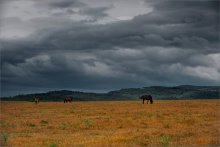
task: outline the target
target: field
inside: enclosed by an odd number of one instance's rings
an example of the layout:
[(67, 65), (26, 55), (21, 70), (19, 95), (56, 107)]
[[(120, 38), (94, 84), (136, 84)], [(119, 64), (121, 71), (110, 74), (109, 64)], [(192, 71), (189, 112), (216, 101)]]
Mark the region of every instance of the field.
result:
[(141, 101), (123, 101), (101, 102), (75, 102), (65, 104), (61, 102), (41, 102), (37, 105), (30, 102), (1, 102), (1, 117), (0, 121), (1, 141), (1, 146), (16, 147), (66, 147), (77, 146), (81, 147), (86, 146), (130, 146), (134, 147), (145, 146), (174, 146), (178, 147), (193, 146), (220, 146), (220, 100), (183, 100), (179, 101), (155, 101), (153, 105), (142, 104)]

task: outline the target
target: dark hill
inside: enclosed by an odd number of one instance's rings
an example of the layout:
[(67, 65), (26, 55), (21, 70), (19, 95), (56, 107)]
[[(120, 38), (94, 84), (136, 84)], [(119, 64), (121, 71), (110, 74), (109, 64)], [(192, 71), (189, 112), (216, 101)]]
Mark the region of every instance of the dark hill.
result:
[(170, 100), (195, 99), (214, 99), (219, 98), (219, 87), (217, 86), (196, 86), (186, 85), (183, 85), (174, 87), (155, 86), (139, 88), (130, 88), (113, 91), (111, 91), (107, 93), (91, 93), (75, 91), (62, 90), (60, 91), (52, 91), (45, 93), (37, 93), (33, 94), (19, 95), (12, 97), (2, 97), (1, 100), (3, 101), (7, 100), (8, 101), (32, 101), (34, 97), (38, 96), (39, 98), (40, 96), (41, 101), (63, 101), (63, 98), (68, 97), (73, 97), (75, 102), (76, 101), (97, 101), (108, 100), (106, 101), (113, 100), (137, 100), (140, 96), (144, 94), (148, 94), (152, 95), (154, 99)]

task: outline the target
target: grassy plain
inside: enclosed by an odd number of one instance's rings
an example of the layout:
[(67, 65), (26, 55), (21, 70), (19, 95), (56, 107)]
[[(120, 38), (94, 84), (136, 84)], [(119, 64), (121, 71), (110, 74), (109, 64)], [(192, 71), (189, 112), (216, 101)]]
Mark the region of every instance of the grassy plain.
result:
[(175, 100), (173, 101), (155, 101), (153, 105), (142, 104), (141, 101), (123, 101), (101, 102), (76, 102), (65, 104), (61, 102), (41, 102), (37, 105), (30, 102), (1, 102), (1, 115), (0, 120), (1, 142), (0, 146), (19, 147), (66, 147), (77, 146), (81, 147), (88, 146), (133, 146), (137, 147), (142, 146), (176, 146), (180, 147), (191, 146), (220, 146), (220, 100)]

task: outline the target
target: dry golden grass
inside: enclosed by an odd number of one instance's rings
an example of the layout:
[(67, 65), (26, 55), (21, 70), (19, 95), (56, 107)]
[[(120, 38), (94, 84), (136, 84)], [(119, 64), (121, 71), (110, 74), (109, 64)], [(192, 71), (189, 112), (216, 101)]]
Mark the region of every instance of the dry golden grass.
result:
[(141, 104), (141, 101), (124, 101), (102, 102), (76, 102), (65, 104), (61, 102), (42, 102), (37, 105), (30, 102), (1, 102), (1, 118), (0, 122), (1, 138), (1, 146), (24, 147), (44, 147), (97, 146), (156, 146), (197, 146), (220, 146), (220, 100), (182, 100), (180, 101), (156, 101), (153, 105)]

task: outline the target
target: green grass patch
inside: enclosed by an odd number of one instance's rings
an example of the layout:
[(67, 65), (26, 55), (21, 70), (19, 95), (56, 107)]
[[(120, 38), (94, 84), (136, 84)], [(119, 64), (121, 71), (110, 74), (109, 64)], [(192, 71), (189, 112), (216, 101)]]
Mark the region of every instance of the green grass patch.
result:
[(57, 144), (55, 143), (51, 143), (49, 147), (57, 147)]
[(187, 125), (194, 125), (195, 124), (195, 120), (193, 119), (185, 119), (184, 117), (183, 123)]
[(180, 117), (178, 115), (174, 114), (173, 117), (174, 119), (178, 121), (179, 119), (180, 121)]
[(92, 125), (92, 121), (89, 119), (85, 119), (84, 122), (85, 125), (90, 126)]
[(163, 117), (163, 116), (160, 111), (157, 111), (156, 114), (157, 118), (158, 118), (162, 119)]
[(147, 112), (147, 117), (150, 118), (154, 115), (150, 112)]
[(71, 124), (67, 123), (62, 123), (59, 127), (63, 130), (70, 128), (71, 128)]
[(169, 136), (162, 134), (160, 137), (160, 144), (164, 147), (165, 147), (169, 146), (170, 138)]

